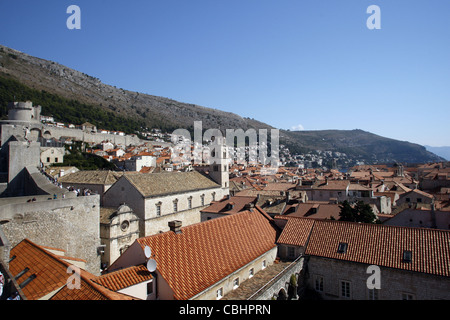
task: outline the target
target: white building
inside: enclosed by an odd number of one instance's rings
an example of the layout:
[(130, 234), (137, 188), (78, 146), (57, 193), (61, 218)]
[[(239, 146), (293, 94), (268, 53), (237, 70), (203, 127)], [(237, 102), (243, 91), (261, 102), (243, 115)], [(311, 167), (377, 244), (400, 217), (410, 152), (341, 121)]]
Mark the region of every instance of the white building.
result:
[[(151, 257), (156, 263), (155, 290), (157, 294), (153, 299), (168, 300), (218, 300), (239, 287), (243, 282), (274, 263), (277, 254), (276, 237), (278, 232), (271, 219), (266, 213), (256, 208), (249, 211), (245, 211), (185, 227), (181, 227), (179, 221), (171, 222), (171, 230), (161, 234), (140, 238), (133, 243), (110, 267), (108, 271), (124, 270), (128, 268), (145, 264), (147, 260), (144, 253), (145, 247), (149, 247), (152, 253)], [(146, 288), (141, 284), (141, 290)]]
[(142, 154), (143, 153), (136, 155), (127, 160), (125, 160), (125, 170), (130, 171), (135, 171), (139, 172), (143, 167), (156, 167), (156, 157), (150, 155)]

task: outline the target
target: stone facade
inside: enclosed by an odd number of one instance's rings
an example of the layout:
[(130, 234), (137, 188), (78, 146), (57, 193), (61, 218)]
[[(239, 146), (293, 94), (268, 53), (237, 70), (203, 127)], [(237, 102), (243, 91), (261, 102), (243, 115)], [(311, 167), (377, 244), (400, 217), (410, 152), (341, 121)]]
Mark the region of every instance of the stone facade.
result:
[(367, 273), (368, 264), (354, 263), (339, 260), (310, 256), (308, 262), (308, 272), (306, 282), (308, 287), (314, 290), (324, 299), (340, 299), (363, 300), (374, 299), (374, 297), (380, 300), (400, 300), (407, 297), (419, 300), (438, 300), (442, 299), (446, 300), (450, 299), (449, 287), (450, 281), (447, 277), (440, 277), (429, 274), (413, 272), (390, 268), (380, 267), (380, 289), (374, 296), (367, 287), (367, 280), (373, 273)]
[[(276, 259), (277, 253), (277, 248), (275, 247), (256, 259), (247, 264), (241, 268), (231, 273), (220, 281), (215, 284), (204, 291), (191, 298), (193, 300), (219, 300), (223, 296), (231, 292), (237, 288), (241, 284), (260, 271), (264, 269), (273, 264)], [(218, 290), (221, 290), (221, 296), (218, 296)], [(238, 285), (237, 287), (235, 282), (238, 278)]]
[(35, 243), (43, 246), (56, 247), (65, 250), (67, 255), (86, 260), (86, 270), (96, 275), (100, 273), (100, 256), (97, 250), (100, 245), (99, 222), (100, 210), (99, 201), (99, 195), (94, 196), (67, 199), (42, 201), (13, 204), (1, 207), (0, 216), (12, 216), (13, 218), (6, 223), (2, 225), (3, 231), (10, 243), (11, 248), (15, 246), (21, 241), (26, 238)]
[(50, 166), (48, 165), (63, 163), (64, 161), (64, 156), (65, 152), (64, 148), (52, 147), (41, 147), (41, 152), (40, 159), (43, 165), (46, 166)]
[(100, 231), (101, 244), (104, 245), (103, 253), (101, 259), (102, 264), (107, 267), (119, 257), (139, 236), (139, 219), (130, 207), (126, 205), (122, 205), (118, 208), (101, 208)]
[(145, 198), (130, 183), (127, 179), (119, 179), (105, 194), (103, 198), (104, 206), (111, 207), (117, 207), (124, 203), (130, 206), (136, 214), (141, 220), (141, 225), (140, 229), (141, 237), (152, 235), (161, 232), (169, 231), (168, 222), (175, 220), (181, 220), (184, 226), (201, 222), (201, 216), (200, 211), (211, 204), (213, 199), (217, 200), (222, 198), (225, 194), (223, 189), (219, 187), (213, 189), (199, 190), (178, 194), (174, 194), (155, 197)]

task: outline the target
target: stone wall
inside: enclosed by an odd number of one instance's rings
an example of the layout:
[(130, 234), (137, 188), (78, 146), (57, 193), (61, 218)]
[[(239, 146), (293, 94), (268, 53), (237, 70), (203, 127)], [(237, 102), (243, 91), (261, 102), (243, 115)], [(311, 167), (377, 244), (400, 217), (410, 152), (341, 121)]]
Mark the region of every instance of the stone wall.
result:
[(57, 127), (43, 126), (43, 134), (49, 135), (54, 138), (59, 139), (62, 137), (71, 137), (75, 139), (75, 140), (98, 144), (104, 141), (109, 141), (116, 145), (122, 145), (126, 146), (133, 145), (138, 145), (142, 142), (137, 136), (123, 135), (125, 136), (111, 134), (95, 133), (90, 132), (77, 129), (61, 128)]
[(230, 274), (202, 292), (191, 298), (193, 300), (217, 300), (217, 290), (222, 289), (223, 295), (226, 295), (234, 290), (234, 280), (239, 277), (239, 284), (242, 284), (245, 280), (249, 279), (250, 273), (249, 274), (250, 269), (253, 269), (253, 273), (256, 274), (263, 269), (263, 260), (266, 264), (266, 267), (272, 265), (276, 258), (277, 252), (276, 246), (259, 257), (235, 271)]
[[(306, 281), (309, 288), (314, 290), (315, 286), (315, 281), (317, 277), (323, 277), (323, 291), (319, 294), (325, 299), (342, 299), (365, 300), (369, 299), (369, 291), (367, 287), (367, 279), (372, 275), (366, 272), (369, 265), (311, 256), (309, 260), (308, 265), (308, 276)], [(402, 300), (402, 294), (409, 294), (418, 300), (450, 299), (450, 293), (448, 289), (450, 285), (450, 279), (448, 278), (435, 276), (428, 274), (396, 269), (380, 267), (380, 281), (381, 289), (378, 296), (379, 300)], [(341, 297), (340, 281), (346, 281), (350, 282), (350, 298), (345, 298)]]
[(65, 255), (86, 260), (86, 270), (94, 274), (98, 275), (100, 271), (100, 257), (96, 251), (100, 243), (99, 220), (100, 213), (99, 196), (97, 195), (86, 197), (80, 197), (69, 199), (53, 200), (33, 202), (15, 203), (8, 205), (4, 205), (0, 207), (0, 216), (4, 216), (13, 217), (8, 222), (2, 225), (3, 231), (10, 243), (11, 247), (15, 246), (21, 241), (26, 238), (39, 245), (48, 246), (62, 249), (66, 251)]

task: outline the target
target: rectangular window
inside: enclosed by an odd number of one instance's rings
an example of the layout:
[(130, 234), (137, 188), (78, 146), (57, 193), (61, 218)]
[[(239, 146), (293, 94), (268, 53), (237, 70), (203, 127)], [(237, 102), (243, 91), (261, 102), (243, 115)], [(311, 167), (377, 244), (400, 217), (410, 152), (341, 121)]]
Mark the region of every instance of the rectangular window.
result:
[(217, 290), (216, 293), (216, 297), (217, 299), (221, 299), (223, 296), (223, 288), (221, 288)]
[(409, 293), (402, 293), (402, 297), (401, 295), (402, 300), (414, 300), (414, 295)]
[(379, 289), (369, 289), (368, 292), (368, 299), (371, 300), (379, 300)]
[(266, 260), (263, 260), (262, 265), (262, 269), (265, 269), (267, 265), (266, 264)]
[(188, 198), (188, 209), (192, 209), (192, 198)]
[(156, 206), (156, 216), (159, 216), (157, 217), (161, 216), (161, 206), (162, 205), (158, 204)]
[(344, 298), (349, 298), (351, 297), (350, 286), (350, 282), (346, 281), (342, 281), (340, 282), (341, 292), (341, 297)]
[(178, 211), (178, 201), (173, 201), (173, 211), (176, 212)]
[(205, 204), (205, 195), (201, 195), (201, 206), (204, 206)]
[(403, 262), (408, 263), (410, 263), (412, 260), (412, 252), (408, 250), (404, 250), (403, 253)]
[(323, 292), (323, 277), (321, 276), (316, 276), (315, 279), (315, 290), (321, 292)]
[(239, 278), (235, 278), (233, 282), (233, 289), (235, 289), (239, 287)]
[(56, 163), (58, 163), (58, 157), (56, 157), (55, 160)]
[(149, 295), (153, 293), (153, 281), (151, 281), (147, 283), (147, 295)]
[(254, 275), (254, 270), (252, 267), (249, 271), (249, 278), (252, 278)]
[(346, 253), (348, 247), (348, 243), (340, 242), (342, 243), (339, 243), (337, 252), (340, 253)]
[(288, 247), (288, 257), (290, 258), (294, 258), (295, 256), (295, 248), (293, 247)]

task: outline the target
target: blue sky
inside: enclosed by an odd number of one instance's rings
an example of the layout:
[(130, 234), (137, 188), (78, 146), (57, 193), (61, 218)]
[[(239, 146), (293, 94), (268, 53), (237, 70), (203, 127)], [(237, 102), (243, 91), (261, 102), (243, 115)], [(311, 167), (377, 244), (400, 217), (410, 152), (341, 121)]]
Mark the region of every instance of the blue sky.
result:
[[(335, 129), (360, 129), (391, 138), (435, 146), (450, 145), (450, 0), (280, 0), (158, 0), (109, 1), (93, 0), (2, 1), (0, 5), (0, 44), (42, 58), (55, 61), (98, 78), (105, 83), (122, 88), (232, 112), (268, 123), (278, 128), (289, 129), (296, 127), (308, 130)], [(68, 30), (66, 8), (73, 3), (81, 8), (81, 30)], [(366, 22), (370, 15), (366, 11), (369, 5), (378, 5), (381, 10), (381, 30), (368, 30)]]

